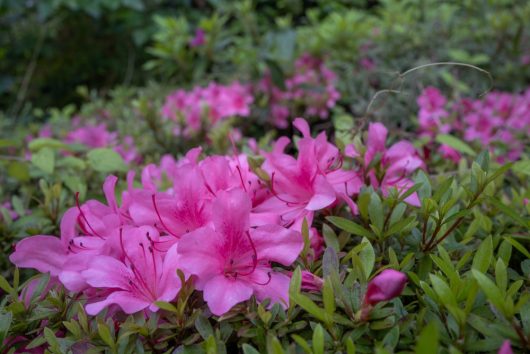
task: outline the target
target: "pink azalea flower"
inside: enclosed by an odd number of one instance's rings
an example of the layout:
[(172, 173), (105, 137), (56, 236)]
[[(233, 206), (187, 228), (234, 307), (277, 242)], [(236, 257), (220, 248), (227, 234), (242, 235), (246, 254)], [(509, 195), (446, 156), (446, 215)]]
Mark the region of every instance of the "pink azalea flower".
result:
[(461, 157), (460, 153), (452, 147), (443, 144), (439, 147), (438, 151), (444, 159), (448, 159), (456, 163), (460, 162)]
[[(415, 171), (424, 167), (424, 163), (411, 143), (407, 141), (399, 141), (387, 149), (386, 146), (387, 134), (388, 132), (382, 123), (371, 123), (368, 130), (367, 149), (364, 156), (364, 167), (360, 172), (360, 176), (370, 179), (370, 184), (375, 188), (380, 188), (384, 195), (388, 195), (390, 188), (395, 188), (401, 193), (405, 192), (415, 184), (409, 177)], [(417, 194), (415, 193), (404, 200), (411, 205), (419, 206), (420, 204)], [(379, 156), (380, 162), (371, 167), (372, 163), (376, 156)]]
[(247, 194), (238, 188), (228, 192), (220, 191), (212, 206), (216, 212), (212, 218), (212, 224), (196, 230), (183, 236), (178, 243), (178, 252), (182, 268), (186, 273), (196, 276), (196, 288), (204, 292), (204, 298), (212, 312), (218, 316), (227, 312), (235, 305), (248, 299), (254, 294), (260, 302), (269, 297), (274, 303), (288, 304), (288, 296), (289, 276), (271, 269), (271, 262), (289, 265), (295, 261), (303, 247), (302, 236), (297, 232), (289, 230), (277, 225), (268, 225), (250, 229), (250, 217), (251, 202)]
[(323, 60), (307, 54), (304, 54), (296, 60), (295, 64), (294, 73), (285, 80), (285, 91), (277, 87), (273, 84), (270, 72), (267, 72), (261, 81), (257, 85), (256, 90), (267, 97), (271, 116), (272, 124), (279, 128), (284, 129), (288, 127), (289, 120), (288, 119), (294, 112), (294, 107), (303, 107), (303, 115), (307, 117), (317, 117), (323, 119), (327, 118), (331, 110), (340, 98), (340, 94), (336, 87), (337, 75), (325, 65)]
[(126, 313), (131, 314), (147, 308), (152, 311), (157, 311), (158, 307), (153, 303), (157, 301), (170, 301), (174, 299), (180, 289), (181, 284), (176, 272), (178, 266), (177, 245), (172, 246), (167, 252), (160, 251), (157, 247), (159, 236), (157, 231), (150, 227), (123, 229), (120, 235), (120, 243), (122, 250), (122, 257), (118, 258), (102, 255), (94, 257), (86, 270), (81, 272), (87, 283), (94, 288), (108, 290), (103, 300), (91, 303), (86, 306), (87, 313), (94, 315), (98, 313), (104, 308), (115, 303)]
[(68, 133), (65, 139), (66, 143), (79, 143), (87, 146), (91, 148), (96, 148), (107, 147), (115, 144), (117, 139), (117, 133), (113, 133), (108, 131), (105, 123), (101, 123), (93, 126), (89, 125), (80, 127)]
[(61, 272), (68, 253), (68, 248), (71, 240), (76, 236), (75, 225), (77, 221), (78, 212), (73, 207), (66, 212), (61, 221), (61, 238), (50, 235), (42, 235), (34, 236), (23, 239), (16, 244), (15, 248), (15, 252), (11, 254), (9, 258), (11, 262), (20, 268), (32, 268), (37, 270), (42, 273), (49, 272), (51, 276), (58, 276)]
[(205, 225), (209, 222), (211, 213), (210, 192), (200, 169), (197, 166), (187, 165), (177, 169), (173, 176), (174, 180), (173, 187), (170, 194), (165, 192), (156, 192), (149, 195), (141, 194), (137, 198), (133, 198), (129, 211), (132, 219), (138, 225), (150, 225), (155, 226), (167, 234), (178, 238), (184, 234), (194, 230)]
[(499, 349), (498, 354), (513, 354), (512, 347), (511, 349), (511, 344), (510, 340), (505, 340), (502, 345)]
[(368, 285), (364, 300), (364, 303), (372, 306), (382, 301), (388, 301), (400, 295), (406, 286), (407, 281), (407, 277), (404, 273), (391, 269), (386, 269), (371, 280)]
[(301, 131), (304, 136), (298, 142), (298, 159), (282, 152), (289, 142), (287, 138), (279, 139), (272, 153), (267, 154), (263, 169), (268, 172), (271, 177), (271, 185), (273, 196), (254, 209), (258, 212), (275, 212), (280, 215), (284, 225), (289, 226), (293, 225), (299, 230), (304, 218), (311, 224), (314, 212), (330, 206), (340, 199), (346, 202), (352, 210), (356, 212), (356, 207), (350, 196), (360, 190), (361, 182), (354, 172), (342, 170), (342, 157), (338, 149), (327, 141), (325, 132), (320, 133), (314, 140), (310, 135), (309, 126), (305, 120), (299, 118), (294, 121), (295, 127)]
[(209, 130), (210, 126), (227, 119), (231, 117), (247, 117), (250, 113), (250, 108), (253, 101), (253, 97), (248, 86), (235, 82), (229, 85), (220, 85), (212, 81), (207, 87), (196, 87), (190, 91), (178, 90), (167, 96), (164, 104), (161, 110), (161, 114), (163, 118), (171, 120), (178, 124), (174, 131), (176, 135), (193, 136), (202, 129)]
[(205, 38), (205, 33), (203, 29), (199, 28), (198, 28), (195, 33), (195, 34), (194, 38), (190, 41), (190, 46), (193, 47), (198, 47), (204, 45), (206, 41)]

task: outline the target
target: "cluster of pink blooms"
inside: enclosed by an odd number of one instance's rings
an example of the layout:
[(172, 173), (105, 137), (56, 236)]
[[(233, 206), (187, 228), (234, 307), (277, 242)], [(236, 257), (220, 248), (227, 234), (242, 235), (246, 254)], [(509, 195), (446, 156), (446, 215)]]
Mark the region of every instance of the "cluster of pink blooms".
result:
[[(295, 61), (295, 70), (293, 75), (285, 80), (285, 90), (275, 86), (269, 73), (261, 80), (257, 87), (257, 91), (263, 93), (268, 97), (272, 120), (274, 125), (283, 129), (287, 127), (289, 123), (288, 119), (293, 116), (293, 113), (300, 113), (308, 117), (317, 117), (324, 119), (328, 117), (331, 108), (333, 108), (340, 97), (340, 94), (335, 86), (337, 79), (336, 74), (327, 67), (323, 60), (312, 56), (308, 54), (305, 54)], [(303, 107), (304, 112), (292, 112), (297, 107)]]
[[(119, 137), (117, 132), (109, 131), (105, 123), (83, 123), (80, 117), (75, 117), (72, 121), (72, 130), (63, 137), (64, 142), (70, 144), (81, 144), (93, 149), (98, 148), (110, 148), (119, 153), (126, 163), (137, 162), (141, 162), (141, 157), (137, 150), (133, 138), (130, 136)], [(51, 125), (45, 125), (38, 133), (37, 138), (53, 138), (54, 133)], [(36, 138), (33, 135), (27, 135), (26, 140), (27, 144)], [(31, 155), (28, 151), (26, 158), (31, 160)]]
[[(134, 186), (134, 171), (127, 175), (127, 186), (119, 204), (115, 195), (116, 177), (108, 176), (103, 187), (107, 204), (92, 199), (82, 204), (76, 197), (76, 206), (66, 211), (62, 219), (60, 236), (40, 235), (27, 238), (19, 242), (10, 258), (17, 266), (47, 272), (70, 291), (83, 293), (88, 302), (86, 309), (89, 314), (96, 314), (105, 308), (118, 309), (130, 314), (143, 310), (157, 311), (156, 301), (172, 301), (181, 289), (181, 282), (175, 270), (180, 269), (202, 294), (212, 313), (220, 316), (254, 295), (259, 302), (265, 299), (288, 306), (289, 267), (298, 259), (304, 246), (301, 230), (305, 219), (309, 227), (312, 247), (311, 257), (320, 257), (323, 239), (312, 226), (315, 214), (343, 203), (355, 212), (356, 206), (352, 199), (366, 182), (386, 193), (391, 185), (405, 191), (410, 173), (420, 165), (407, 142), (399, 142), (386, 150), (386, 129), (380, 124), (370, 125), (367, 151), (357, 151), (352, 147), (348, 148), (350, 155), (369, 164), (378, 156), (381, 165), (375, 170), (343, 168), (344, 158), (339, 149), (328, 141), (325, 131), (312, 138), (308, 123), (299, 117), (293, 124), (303, 134), (296, 144), (297, 156), (286, 154), (285, 149), (291, 140), (286, 137), (278, 139), (270, 152), (260, 151), (265, 160), (259, 173), (250, 168), (248, 156), (236, 152), (226, 156), (214, 155), (200, 159), (201, 148), (192, 149), (179, 161), (165, 155), (160, 165), (147, 165), (141, 173), (141, 189)], [(387, 271), (381, 274), (382, 279), (369, 286), (366, 301), (369, 305), (395, 297), (403, 288), (407, 278)], [(318, 289), (322, 280), (310, 273), (304, 272), (303, 283), (307, 289)], [(417, 203), (416, 195), (409, 201)], [(388, 278), (397, 280), (393, 286)]]
[[(519, 159), (530, 134), (530, 89), (521, 94), (513, 94), (502, 92), (490, 92), (484, 98), (475, 100), (466, 98), (450, 104), (438, 89), (428, 86), (418, 98), (417, 102), (420, 108), (419, 113), (419, 122), (421, 134), (433, 138), (438, 134), (456, 134), (466, 141), (480, 143), (484, 148), (488, 148), (501, 162), (505, 159), (513, 161)], [(457, 162), (460, 158), (459, 153), (450, 147), (441, 145), (439, 151), (443, 157)]]
[(180, 89), (167, 96), (161, 111), (162, 117), (178, 123), (174, 131), (177, 136), (191, 136), (205, 127), (209, 127), (229, 118), (238, 116), (243, 117), (249, 116), (253, 97), (248, 86), (242, 84), (236, 81), (229, 85), (221, 85), (214, 82), (205, 87), (198, 86), (189, 91)]
[(80, 118), (78, 117), (72, 120), (73, 130), (68, 133), (64, 140), (68, 143), (77, 143), (82, 144), (90, 148), (111, 148), (120, 154), (126, 163), (137, 162), (141, 160), (140, 156), (135, 146), (133, 138), (130, 136), (125, 136), (120, 139), (117, 132), (109, 131), (105, 123), (93, 124), (82, 123)]

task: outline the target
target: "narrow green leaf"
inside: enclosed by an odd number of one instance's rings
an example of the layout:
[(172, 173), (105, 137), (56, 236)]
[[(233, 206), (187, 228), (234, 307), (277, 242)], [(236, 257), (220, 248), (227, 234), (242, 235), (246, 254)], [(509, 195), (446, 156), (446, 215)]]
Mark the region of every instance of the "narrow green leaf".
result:
[(363, 267), (364, 275), (367, 280), (370, 276), (375, 264), (375, 253), (374, 249), (372, 245), (365, 236), (360, 243), (365, 246), (360, 250), (358, 255)]
[(490, 236), (483, 240), (478, 249), (473, 259), (472, 268), (484, 273), (489, 269), (492, 260), (493, 254), (493, 244), (492, 237)]
[(313, 353), (316, 354), (324, 354), (324, 331), (321, 325), (319, 323), (315, 328), (313, 332), (312, 342), (313, 348)]
[(438, 352), (439, 342), (439, 336), (438, 329), (435, 322), (429, 322), (429, 324), (423, 328), (418, 338), (415, 350), (415, 353), (420, 354), (435, 354)]
[(372, 238), (372, 233), (368, 230), (350, 220), (340, 217), (332, 216), (328, 216), (326, 219), (333, 224), (338, 227), (354, 235), (361, 236), (369, 238)]
[(441, 144), (447, 145), (465, 154), (467, 154), (471, 156), (475, 156), (476, 154), (474, 150), (466, 143), (458, 138), (454, 136), (445, 134), (440, 134), (436, 136), (436, 141)]

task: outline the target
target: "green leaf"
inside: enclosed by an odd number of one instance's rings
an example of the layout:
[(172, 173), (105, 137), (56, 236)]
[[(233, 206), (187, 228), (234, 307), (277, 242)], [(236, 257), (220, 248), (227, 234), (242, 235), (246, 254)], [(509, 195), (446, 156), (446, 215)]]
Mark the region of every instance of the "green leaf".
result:
[(477, 270), (472, 269), (472, 273), (482, 291), (483, 291), (490, 302), (501, 312), (506, 315), (505, 307), (504, 302), (504, 297), (501, 292), (493, 282), (485, 275)]
[(439, 277), (433, 274), (430, 274), (431, 283), (435, 292), (441, 301), (445, 305), (451, 305), (456, 306), (456, 300), (454, 295), (449, 287), (446, 282), (445, 282)]
[(372, 233), (363, 227), (357, 224), (350, 220), (340, 217), (333, 216), (329, 216), (325, 219), (341, 229), (346, 231), (352, 234), (365, 237), (370, 238), (372, 237)]
[[(161, 309), (167, 311), (176, 313), (177, 312), (178, 312), (177, 308), (172, 304), (168, 302), (160, 301), (155, 301), (155, 305)], [(206, 339), (205, 337), (204, 339)]]
[(195, 323), (195, 327), (201, 336), (205, 340), (214, 335), (214, 332), (212, 327), (209, 321), (205, 316), (201, 315), (200, 315), (196, 318)]
[(333, 316), (334, 313), (336, 309), (334, 292), (332, 284), (331, 279), (332, 278), (328, 277), (323, 280), (325, 281), (324, 282), (322, 292), (324, 307), (324, 308), (326, 312), (329, 316)]
[(270, 354), (284, 354), (285, 352), (280, 342), (277, 337), (273, 336), (268, 336), (267, 347), (267, 352)]
[(430, 181), (430, 179), (427, 175), (423, 170), (420, 170), (417, 174), (415, 178), (415, 183), (417, 184), (421, 184), (421, 186), (418, 191), (418, 196), (419, 194), (420, 199), (431, 197), (432, 193), (432, 189)]
[(44, 172), (48, 174), (52, 174), (54, 170), (55, 166), (55, 152), (50, 148), (46, 147), (31, 155), (31, 160), (32, 164), (39, 168)]
[(525, 246), (524, 246), (516, 240), (511, 237), (505, 237), (505, 240), (515, 247), (518, 251), (519, 251), (529, 259), (530, 259), (530, 252), (527, 250)]
[(205, 341), (204, 343), (204, 347), (207, 354), (217, 354), (218, 352), (218, 350), (216, 340), (214, 335), (210, 335)]
[(19, 161), (14, 161), (10, 163), (9, 163), (7, 167), (7, 172), (9, 176), (16, 179), (21, 182), (25, 182), (29, 181), (30, 177), (28, 165), (27, 163)]
[(367, 238), (363, 238), (360, 244), (364, 245), (359, 253), (359, 258), (361, 261), (366, 280), (368, 279), (374, 267), (375, 263), (375, 253), (374, 249), (372, 245)]
[(471, 156), (475, 156), (476, 154), (475, 152), (469, 145), (458, 138), (451, 135), (444, 134), (440, 134), (436, 136), (436, 141), (441, 144), (447, 145), (459, 151), (460, 152), (467, 154)]
[(488, 172), (489, 170), (490, 162), (490, 158), (489, 151), (487, 150), (483, 150), (476, 156), (475, 161), (475, 162), (479, 164), (483, 171)]
[(325, 243), (327, 247), (331, 247), (337, 251), (337, 252), (340, 251), (340, 244), (336, 234), (332, 228), (326, 224), (323, 224), (322, 231), (323, 236)]
[(300, 336), (295, 334), (294, 334), (291, 336), (296, 343), (303, 349), (305, 353), (310, 354), (314, 353), (313, 352), (307, 341)]
[(302, 229), (301, 231), (304, 243), (304, 245), (301, 254), (303, 258), (307, 258), (306, 257), (310, 248), (310, 247), (309, 226), (306, 218), (304, 218), (302, 225)]
[(242, 347), (244, 354), (261, 354), (255, 348), (250, 345), (245, 343), (245, 344), (242, 345)]
[(53, 331), (47, 327), (45, 327), (44, 330), (44, 337), (45, 337), (47, 342), (53, 349), (57, 350), (60, 348), (59, 345), (58, 341)]
[(380, 197), (375, 192), (371, 194), (370, 204), (369, 202), (368, 211), (370, 219), (373, 226), (375, 226), (379, 234), (381, 233), (383, 228), (384, 216), (382, 203)]
[(243, 353), (248, 354), (259, 354), (259, 352), (252, 346), (246, 343), (241, 346), (243, 349)]
[(37, 151), (43, 148), (57, 149), (61, 149), (68, 148), (66, 144), (58, 140), (49, 138), (37, 138), (29, 142), (28, 146), (31, 151)]
[(492, 260), (493, 254), (493, 244), (492, 237), (490, 236), (483, 240), (478, 249), (473, 259), (472, 268), (484, 273), (488, 270)]
[(8, 312), (0, 314), (0, 343), (4, 343), (4, 341), (9, 331), (12, 321), (13, 314), (11, 312)]
[(503, 293), (505, 293), (507, 288), (508, 282), (507, 268), (501, 258), (500, 257), (497, 261), (495, 268), (495, 275), (496, 283), (498, 287), (502, 292)]
[(321, 325), (319, 323), (315, 328), (313, 332), (312, 343), (313, 349), (313, 353), (316, 354), (324, 354), (324, 331)]
[(4, 277), (0, 275), (0, 288), (6, 292), (7, 293), (13, 294), (14, 290), (12, 286), (9, 283)]
[(529, 176), (530, 176), (530, 160), (522, 160), (517, 162), (512, 165), (512, 170), (516, 173), (523, 174)]
[(327, 277), (334, 273), (338, 274), (339, 272), (339, 262), (337, 254), (335, 250), (331, 247), (327, 247), (324, 252), (322, 259), (323, 277)]
[(431, 354), (435, 354), (438, 352), (439, 340), (439, 336), (438, 329), (435, 322), (431, 321), (428, 325), (423, 328), (418, 338), (415, 350), (415, 353), (420, 354), (424, 354), (428, 353)]
[(111, 149), (103, 148), (99, 148), (90, 151), (87, 155), (88, 161), (94, 170), (105, 173), (108, 173), (118, 171), (127, 171), (127, 167), (121, 156), (118, 153)]
[(109, 328), (105, 323), (99, 322), (97, 326), (99, 336), (108, 346), (114, 350), (116, 345), (114, 341), (114, 339)]

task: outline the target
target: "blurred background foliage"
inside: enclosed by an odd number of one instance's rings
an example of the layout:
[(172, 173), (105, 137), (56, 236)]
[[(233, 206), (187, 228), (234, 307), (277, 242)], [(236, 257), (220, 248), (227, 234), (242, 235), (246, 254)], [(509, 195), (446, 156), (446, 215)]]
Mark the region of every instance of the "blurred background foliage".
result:
[[(187, 87), (211, 81), (254, 80), (270, 69), (276, 84), (292, 69), (294, 59), (306, 52), (325, 58), (330, 66), (340, 76), (341, 105), (357, 116), (363, 116), (375, 93), (382, 89), (402, 90), (410, 95), (380, 95), (373, 103), (371, 113), (392, 120), (412, 114), (410, 110), (419, 89), (426, 85), (446, 86), (469, 95), (477, 95), (491, 87), (490, 81), (485, 73), (466, 67), (442, 66), (425, 68), (400, 77), (407, 70), (427, 63), (455, 61), (478, 66), (492, 73), (494, 88), (516, 91), (526, 86), (530, 79), (530, 3), (526, 1), (486, 0), (439, 1), (433, 0), (336, 0), (314, 1), (292, 0), (269, 1), (175, 0), (1, 0), (0, 6), (0, 107), (7, 117), (22, 122), (35, 119), (34, 108), (63, 107), (68, 103), (82, 104), (79, 87), (104, 95), (117, 86), (147, 86), (150, 81), (169, 86)], [(204, 32), (205, 45), (194, 47), (189, 44), (199, 30)]]

